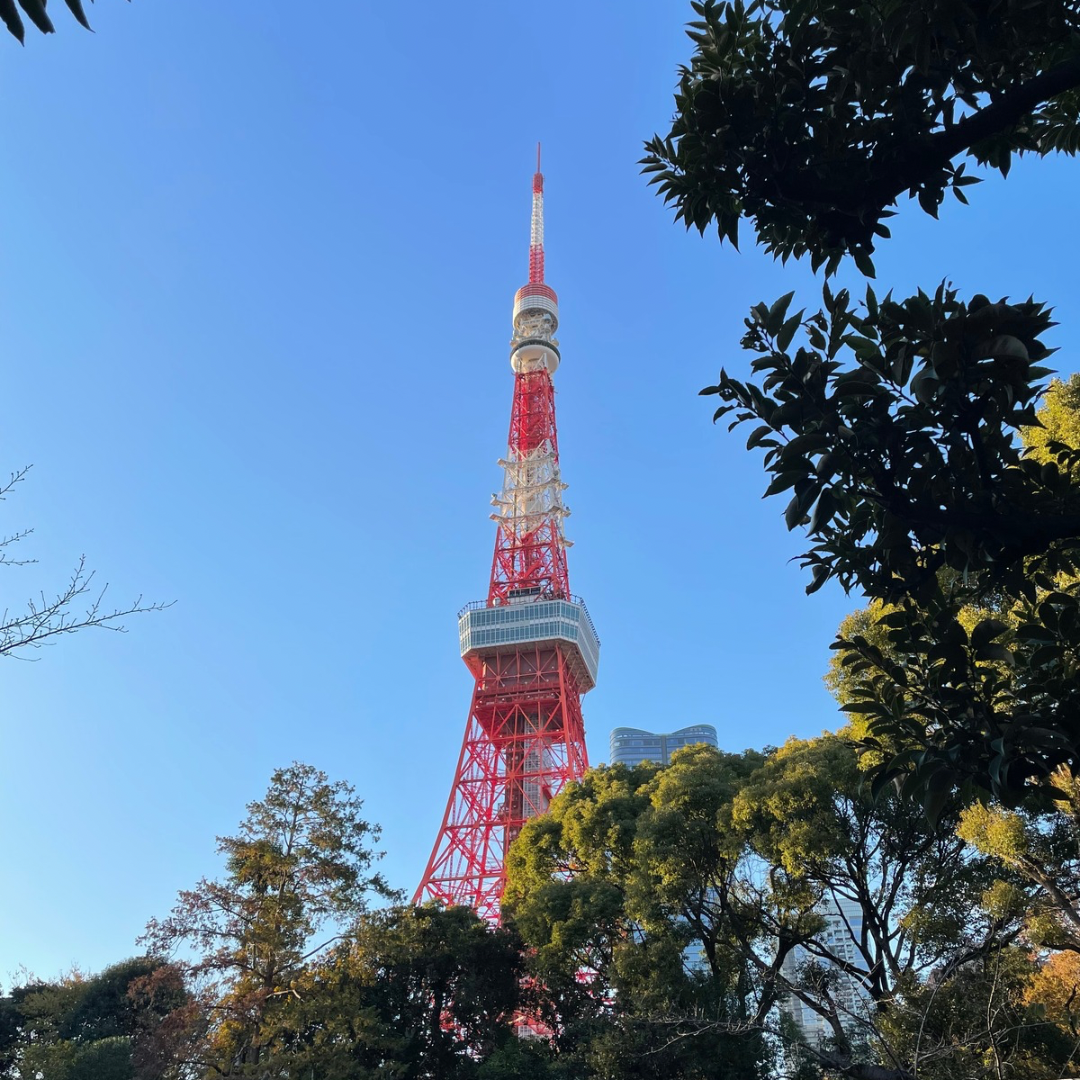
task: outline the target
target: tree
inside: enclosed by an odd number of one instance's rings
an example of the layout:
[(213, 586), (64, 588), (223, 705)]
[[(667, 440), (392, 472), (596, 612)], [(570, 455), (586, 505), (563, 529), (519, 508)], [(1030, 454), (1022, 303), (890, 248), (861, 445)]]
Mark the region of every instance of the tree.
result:
[[(266, 1045), (269, 1052), (255, 1076), (317, 1076), (325, 1080), (353, 1080), (389, 1076), (407, 1080), (481, 1080), (507, 1060), (522, 1065), (512, 1021), (528, 996), (522, 986), (523, 962), (520, 944), (509, 930), (490, 927), (468, 908), (394, 907), (362, 915), (344, 942), (304, 971), (274, 1011)], [(538, 1071), (545, 1066), (543, 1047), (535, 1047), (536, 1053), (526, 1055)]]
[[(111, 608), (103, 604), (107, 585), (98, 589), (95, 584), (95, 572), (87, 568), (84, 555), (78, 561), (67, 583), (52, 595), (41, 594), (37, 600), (30, 598), (25, 610), (5, 609), (0, 619), (0, 656), (18, 655), (25, 650), (39, 648), (51, 639), (89, 628), (107, 629), (116, 632), (126, 632), (122, 620), (130, 615), (161, 610), (172, 605), (163, 603), (144, 603), (140, 595), (127, 607)], [(0, 567), (24, 566), (34, 560), (12, 558), (11, 549), (29, 536), (33, 530), (27, 529), (0, 538)], [(0, 485), (0, 501), (4, 501), (16, 486), (26, 478), (28, 467), (11, 475), (6, 484)], [(86, 605), (77, 611), (76, 605)]]
[[(652, 799), (659, 775), (655, 766), (596, 768), (552, 803), (551, 813), (528, 823), (510, 851), (502, 911), (532, 950), (529, 967), (542, 990), (539, 1016), (552, 1029), (557, 1058), (570, 1075), (609, 1080), (706, 1079), (714, 1074), (716, 1060), (723, 1060), (732, 1080), (754, 1080), (765, 1075), (770, 1055), (759, 1030), (747, 1024), (745, 963), (717, 939), (693, 940), (696, 927), (677, 910), (664, 908), (637, 858), (644, 821), (652, 821)], [(748, 769), (756, 755), (715, 755), (715, 769), (694, 793), (702, 805), (730, 796), (735, 777)], [(723, 841), (707, 811), (697, 832), (680, 836), (688, 862), (708, 858), (708, 852)], [(698, 953), (708, 951), (707, 964), (687, 963), (687, 950)]]
[[(556, 1044), (564, 1054), (585, 1046), (588, 1063), (613, 1050), (611, 1076), (711, 1076), (709, 1063), (722, 1058), (736, 1076), (757, 1076), (770, 1042), (783, 1051), (773, 1070), (862, 1080), (912, 1080), (964, 1075), (973, 1061), (995, 1060), (1018, 1076), (1045, 1076), (1062, 1068), (1072, 1050), (1035, 1018), (1025, 997), (1037, 960), (1021, 938), (1029, 886), (972, 849), (949, 828), (933, 828), (918, 808), (892, 790), (875, 800), (862, 780), (855, 751), (842, 735), (791, 741), (774, 753), (733, 755), (698, 746), (678, 753), (666, 769), (595, 769), (553, 801), (549, 817), (529, 823), (510, 853), (506, 908), (527, 943), (537, 949), (533, 963), (545, 988), (580, 979), (583, 968), (596, 972), (586, 1001), (569, 1010), (565, 996), (556, 1011), (571, 1022), (556, 1030)], [(817, 1017), (825, 1037), (810, 1035), (791, 1020), (797, 1006)]]
[[(20, 8), (39, 31), (46, 34), (54, 32), (55, 28), (46, 11), (47, 0), (0, 0), (0, 16), (10, 34), (17, 38), (20, 43), (24, 42), (25, 27), (20, 12)], [(63, 0), (70, 12), (85, 29), (90, 29), (81, 0)]]
[(186, 1004), (187, 996), (177, 969), (158, 959), (143, 956), (116, 964), (91, 977), (74, 974), (52, 983), (28, 981), (0, 1000), (0, 1077), (23, 1080), (41, 1076), (53, 1080), (157, 1080), (161, 1075), (153, 1066), (153, 1045), (159, 1041), (171, 1015)]
[(1026, 933), (1029, 939), (1045, 948), (1071, 951), (1080, 955), (1080, 782), (1062, 768), (1051, 778), (1059, 797), (1050, 808), (1032, 801), (1013, 810), (998, 805), (977, 803), (964, 810), (959, 825), (959, 834), (976, 848), (1010, 870), (1031, 887), (1032, 894), (1025, 904)]
[(1052, 954), (1032, 980), (1026, 992), (1027, 1003), (1036, 1007), (1065, 1034), (1074, 1040), (1080, 1037), (1080, 953), (1070, 951)]
[(691, 4), (697, 16), (688, 33), (696, 48), (689, 64), (682, 68), (672, 130), (647, 142), (644, 166), (679, 219), (703, 232), (714, 223), (720, 236), (737, 245), (740, 218), (752, 218), (760, 243), (780, 257), (809, 255), (815, 268), (826, 262), (831, 273), (848, 251), (871, 277), (875, 238), (890, 236), (883, 222), (902, 193), (917, 197), (923, 209), (935, 217), (947, 190), (965, 203), (964, 187), (977, 182), (956, 159), (964, 155), (1007, 174), (1014, 154), (1076, 153), (1080, 146), (1080, 15), (1073, 0), (937, 0), (916, 4), (901, 0), (855, 5), (834, 0), (703, 0)]
[[(958, 788), (971, 783), (1014, 805), (1059, 768), (1080, 769), (1079, 691), (1080, 615), (1076, 562), (1080, 552), (1080, 453), (1055, 437), (1026, 454), (1018, 442), (1045, 387), (1049, 311), (1033, 300), (1016, 304), (942, 287), (904, 299), (867, 293), (861, 305), (825, 286), (823, 311), (789, 314), (793, 294), (753, 307), (743, 342), (761, 382), (722, 377), (701, 392), (724, 400), (714, 417), (755, 424), (746, 445), (765, 450), (766, 496), (788, 491), (787, 527), (806, 529), (811, 545), (803, 557), (814, 590), (833, 578), (878, 606), (888, 649), (863, 634), (836, 643), (862, 686), (843, 706), (863, 722), (880, 784), (895, 780), (936, 815)], [(908, 190), (933, 214), (950, 187), (960, 198), (971, 179), (954, 160), (964, 152), (1007, 173), (1013, 153), (1075, 152), (1080, 145), (1080, 16), (1071, 0), (889, 2), (851, 7), (825, 0), (757, 0), (719, 4), (695, 2), (694, 57), (682, 74), (672, 132), (647, 144), (646, 170), (686, 223), (736, 242), (740, 218), (753, 220), (761, 243), (780, 257), (807, 255), (831, 274), (847, 252), (867, 277), (875, 273), (869, 255), (897, 196)], [(1017, 600), (1013, 627), (993, 614), (966, 628), (963, 612), (998, 609), (1004, 596)]]
[(201, 995), (204, 1036), (192, 1057), (221, 1076), (239, 1076), (258, 1069), (267, 1056), (272, 1009), (280, 1000), (293, 994), (293, 985), (313, 959), (326, 954), (344, 930), (365, 911), (369, 896), (392, 897), (393, 893), (372, 866), (382, 855), (370, 847), (381, 831), (360, 817), (361, 803), (350, 786), (310, 766), (298, 763), (274, 772), (265, 798), (249, 804), (237, 835), (218, 837), (218, 852), (226, 857), (226, 873), (221, 881), (202, 879), (194, 889), (182, 891), (170, 916), (151, 920), (142, 940), (155, 952), (167, 956), (183, 945), (195, 951), (195, 959), (180, 964)]
[[(1039, 303), (992, 303), (979, 295), (966, 303), (946, 287), (899, 302), (868, 291), (861, 310), (843, 289), (835, 295), (825, 286), (825, 309), (808, 318), (786, 315), (790, 297), (754, 309), (743, 344), (757, 355), (752, 369), (765, 375), (760, 386), (727, 377), (704, 391), (724, 398), (716, 417), (734, 412), (733, 426), (756, 421), (747, 445), (762, 447), (772, 480), (765, 495), (792, 492), (785, 516), (789, 530), (805, 527), (812, 544), (801, 560), (812, 573), (811, 592), (833, 578), (893, 610), (880, 617), (891, 647), (884, 651), (862, 635), (835, 643), (860, 688), (842, 708), (865, 719), (869, 748), (897, 750), (881, 767), (880, 781), (901, 780), (936, 814), (958, 784), (972, 782), (1012, 804), (1063, 764), (1074, 771), (1080, 763), (1080, 731), (1075, 724), (1080, 691), (1080, 594), (1076, 589), (1080, 548), (1080, 451), (1051, 439), (1029, 456), (1017, 437), (1023, 428), (1039, 426), (1036, 405), (1048, 370), (1037, 365), (1049, 352), (1039, 339), (1051, 323)], [(1015, 629), (994, 616), (965, 629), (966, 609), (1001, 609), (1004, 597), (1015, 598)], [(801, 328), (807, 343), (792, 347)]]

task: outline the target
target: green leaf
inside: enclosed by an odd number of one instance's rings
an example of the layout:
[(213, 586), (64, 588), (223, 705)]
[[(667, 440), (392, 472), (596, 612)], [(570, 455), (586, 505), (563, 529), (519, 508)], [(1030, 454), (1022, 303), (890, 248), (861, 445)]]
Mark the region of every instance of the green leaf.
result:
[(88, 30), (92, 30), (87, 19), (82, 5), (81, 0), (65, 0), (67, 6), (78, 22)]
[(869, 254), (864, 249), (857, 249), (852, 252), (853, 258), (858, 269), (866, 277), (872, 279), (876, 279), (876, 273), (874, 264)]
[(11, 34), (18, 39), (20, 43), (24, 43), (25, 34), (24, 25), (16, 7), (14, 0), (0, 0), (0, 17)]
[(805, 512), (802, 506), (802, 500), (797, 494), (789, 503), (785, 511), (785, 520), (788, 530), (790, 531), (797, 527), (805, 518)]
[(775, 433), (769, 425), (763, 425), (754, 429), (747, 441), (745, 449), (749, 450), (761, 444), (762, 440)]
[(42, 33), (54, 33), (54, 27), (46, 12), (44, 0), (19, 0), (20, 5), (29, 18)]
[(830, 571), (828, 567), (823, 564), (816, 564), (811, 568), (812, 582), (804, 588), (807, 595), (811, 595), (821, 588), (830, 576)]
[(834, 515), (837, 508), (836, 499), (832, 489), (827, 487), (822, 492), (816, 503), (809, 525), (809, 531), (814, 534), (826, 526)]
[(776, 476), (764, 492), (763, 499), (779, 493), (793, 486), (799, 479), (803, 478), (806, 474), (805, 470), (783, 472)]
[(983, 661), (994, 661), (1006, 663), (1010, 667), (1015, 666), (1015, 657), (1009, 650), (1002, 645), (992, 642), (979, 647), (975, 653), (975, 659)]
[(970, 637), (972, 648), (979, 649), (997, 637), (1006, 632), (1009, 628), (1007, 624), (997, 619), (988, 618), (981, 621), (973, 628)]
[(764, 328), (770, 337), (776, 338), (783, 328), (787, 310), (794, 295), (794, 290), (777, 299), (768, 310), (763, 320)]
[(786, 352), (795, 334), (802, 322), (805, 310), (801, 310), (799, 313), (793, 316), (784, 323), (776, 337), (777, 348), (782, 352)]

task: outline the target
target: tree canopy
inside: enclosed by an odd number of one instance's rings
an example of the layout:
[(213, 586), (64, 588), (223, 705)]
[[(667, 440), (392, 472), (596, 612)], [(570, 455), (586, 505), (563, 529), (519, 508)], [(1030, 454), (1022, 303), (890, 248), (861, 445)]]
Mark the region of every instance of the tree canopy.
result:
[(843, 734), (790, 742), (770, 753), (725, 754), (701, 745), (678, 752), (668, 767), (597, 768), (554, 800), (548, 817), (528, 823), (511, 852), (505, 906), (514, 927), (535, 951), (531, 964), (553, 1001), (556, 1048), (595, 1063), (599, 1043), (624, 1051), (609, 1058), (612, 1071), (583, 1075), (712, 1077), (717, 1059), (725, 1062), (731, 1077), (824, 1076), (868, 1080), (944, 1080), (960, 1075), (1040, 1078), (1061, 1072), (1075, 1047), (1035, 1004), (1036, 994), (1059, 994), (1061, 987), (1045, 979), (1036, 990), (1041, 957), (1024, 937), (1040, 904), (1033, 883), (956, 834), (960, 811), (953, 807), (934, 828), (917, 806), (891, 789), (875, 799), (864, 781), (851, 740)]
[(1008, 173), (1014, 154), (1076, 153), (1080, 146), (1080, 12), (1072, 0), (898, 0), (856, 5), (838, 0), (701, 0), (692, 4), (697, 17), (688, 31), (696, 49), (688, 65), (682, 67), (672, 130), (647, 142), (644, 166), (679, 219), (703, 232), (711, 226), (737, 247), (740, 219), (750, 219), (764, 248), (784, 258), (809, 254), (814, 265), (834, 270), (847, 252), (872, 276), (870, 255), (898, 198), (908, 192), (935, 218), (947, 191), (966, 203), (965, 187), (976, 182), (962, 156)]
[[(784, 494), (786, 527), (805, 530), (809, 544), (802, 557), (811, 593), (831, 580), (869, 600), (878, 628), (834, 643), (853, 677), (843, 708), (857, 720), (880, 784), (896, 780), (935, 816), (958, 788), (971, 784), (1014, 806), (1037, 787), (1048, 798), (1052, 773), (1080, 770), (1080, 585), (1080, 448), (1056, 419), (1025, 443), (1020, 434), (1042, 427), (1036, 409), (1048, 386), (1051, 314), (1045, 303), (968, 293), (945, 283), (907, 297), (824, 289), (821, 310), (793, 310), (793, 293), (752, 308), (742, 345), (753, 354), (750, 379), (727, 374), (701, 392), (722, 398), (713, 418), (751, 426), (746, 447), (763, 451), (768, 496)], [(647, 143), (645, 170), (685, 223), (737, 243), (740, 220), (752, 221), (761, 245), (782, 258), (807, 254), (830, 275), (848, 253), (864, 276), (874, 276), (870, 254), (898, 197), (908, 191), (934, 216), (949, 189), (966, 202), (965, 156), (1007, 174), (1014, 155), (1080, 149), (1080, 11), (1073, 0), (895, 0), (854, 7), (830, 0), (695, 1), (694, 55), (681, 73), (672, 131)], [(1053, 407), (1060, 412), (1076, 389), (1063, 391)]]
[(221, 880), (202, 879), (193, 889), (181, 891), (170, 915), (150, 921), (142, 941), (157, 955), (170, 955), (183, 945), (195, 953), (181, 965), (205, 1004), (192, 1056), (202, 1067), (230, 1075), (243, 1075), (246, 1067), (257, 1070), (268, 1054), (271, 1006), (290, 994), (293, 982), (305, 973), (309, 961), (328, 952), (341, 935), (366, 909), (369, 898), (394, 895), (372, 865), (382, 856), (371, 848), (380, 831), (360, 816), (361, 803), (350, 786), (302, 763), (274, 771), (266, 796), (249, 804), (237, 834), (218, 838), (218, 850), (226, 859), (226, 873)]
[(185, 1006), (189, 998), (178, 969), (157, 959), (141, 957), (115, 964), (93, 977), (75, 973), (52, 982), (28, 980), (0, 999), (0, 1076), (7, 1080), (29, 1080), (33, 1077), (46, 1077), (50, 1080), (153, 1080), (160, 1075), (160, 1047), (167, 1038), (171, 1017)]
[[(1080, 617), (1077, 571), (1080, 554), (1080, 449), (1068, 442), (1061, 417), (1029, 454), (1020, 432), (1042, 425), (1036, 409), (1050, 371), (1038, 363), (1050, 353), (1041, 338), (1052, 323), (1040, 304), (964, 300), (947, 287), (899, 302), (868, 290), (862, 306), (825, 285), (822, 311), (787, 315), (791, 296), (753, 309), (743, 341), (761, 385), (727, 376), (701, 393), (722, 396), (716, 419), (733, 414), (732, 426), (755, 424), (746, 445), (762, 449), (771, 480), (764, 494), (788, 493), (787, 527), (806, 530), (811, 544), (802, 557), (814, 591), (832, 578), (886, 607), (879, 620), (889, 639), (885, 650), (862, 634), (836, 643), (859, 686), (841, 707), (867, 720), (869, 747), (895, 751), (881, 766), (881, 780), (904, 779), (935, 814), (957, 784), (971, 781), (1012, 804), (1060, 766), (1079, 767)], [(987, 617), (965, 627), (963, 612), (983, 608)], [(1011, 624), (998, 617), (1004, 604), (1015, 612)]]

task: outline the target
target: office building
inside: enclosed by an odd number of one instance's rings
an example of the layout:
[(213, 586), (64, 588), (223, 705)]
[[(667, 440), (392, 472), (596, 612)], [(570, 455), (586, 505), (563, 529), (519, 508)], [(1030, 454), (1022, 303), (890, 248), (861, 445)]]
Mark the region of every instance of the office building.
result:
[(632, 766), (648, 761), (667, 765), (673, 752), (686, 746), (702, 743), (717, 748), (717, 735), (715, 727), (706, 723), (683, 728), (670, 733), (656, 733), (634, 728), (623, 727), (615, 728), (610, 735), (610, 763)]

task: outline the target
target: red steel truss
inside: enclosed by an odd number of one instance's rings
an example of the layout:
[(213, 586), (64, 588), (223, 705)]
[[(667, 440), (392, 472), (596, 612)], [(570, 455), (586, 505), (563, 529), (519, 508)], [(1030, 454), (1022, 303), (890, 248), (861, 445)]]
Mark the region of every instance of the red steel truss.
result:
[(498, 524), (487, 600), (468, 606), (460, 615), (463, 658), (476, 679), (463, 742), (442, 825), (413, 902), (435, 899), (449, 905), (467, 905), (492, 922), (499, 919), (507, 850), (527, 820), (546, 811), (551, 800), (569, 781), (579, 779), (588, 767), (580, 697), (594, 685), (599, 645), (582, 602), (570, 595), (563, 522), (568, 513), (562, 501), (552, 374), (561, 360), (554, 334), (558, 324), (557, 296), (543, 281), (543, 181), (538, 164), (533, 186), (530, 282), (515, 294), (511, 363), (515, 378), (503, 491), (493, 499)]
[(414, 902), (430, 899), (472, 907), (480, 916), (497, 922), (505, 878), (505, 854), (527, 820), (546, 811), (549, 801), (569, 780), (580, 778), (587, 767), (580, 691), (559, 647), (517, 647), (484, 659), (477, 677), (456, 774), (437, 842)]

